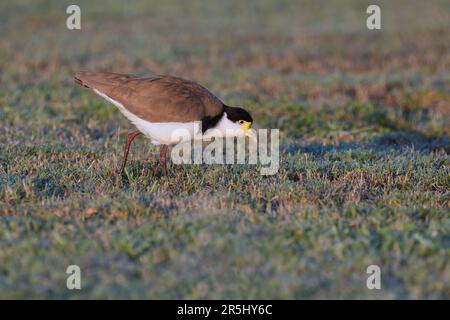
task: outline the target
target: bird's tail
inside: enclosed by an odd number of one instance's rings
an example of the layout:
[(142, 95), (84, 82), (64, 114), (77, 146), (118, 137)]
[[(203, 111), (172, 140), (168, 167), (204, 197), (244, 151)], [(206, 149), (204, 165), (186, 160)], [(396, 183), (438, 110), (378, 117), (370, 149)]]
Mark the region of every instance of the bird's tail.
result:
[(80, 71), (82, 72), (78, 72), (74, 75), (74, 79), (75, 83), (79, 85), (88, 88), (92, 88), (89, 85), (84, 82), (83, 81), (83, 77), (85, 76), (86, 72)]
[(101, 91), (104, 89), (120, 85), (129, 80), (135, 78), (134, 76), (130, 75), (114, 73), (104, 72), (98, 72), (80, 71), (75, 74), (74, 78), (76, 84), (89, 88), (98, 89)]

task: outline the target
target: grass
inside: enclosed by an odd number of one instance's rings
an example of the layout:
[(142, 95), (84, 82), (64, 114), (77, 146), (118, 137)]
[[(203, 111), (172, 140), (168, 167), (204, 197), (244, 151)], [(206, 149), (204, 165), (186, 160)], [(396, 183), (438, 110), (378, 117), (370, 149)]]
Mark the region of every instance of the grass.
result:
[[(264, 0), (252, 3), (203, 1), (183, 2), (113, 2), (106, 6), (81, 0), (82, 32), (65, 29), (65, 1), (22, 1), (0, 5), (0, 235), (0, 298), (255, 298), (381, 298), (450, 298), (450, 198), (449, 26), (445, 1), (412, 1), (381, 2), (383, 30), (369, 32), (365, 27), (367, 2), (345, 1), (324, 6), (313, 2)], [(169, 178), (163, 178), (157, 160), (157, 149), (140, 137), (133, 145), (126, 175), (117, 176), (125, 135), (133, 128), (112, 105), (72, 83), (72, 74), (79, 69), (104, 70), (137, 74), (172, 73), (200, 81), (230, 105), (241, 105), (251, 111), (257, 127), (281, 129), (281, 164), (277, 175), (261, 176), (255, 166), (169, 165)], [(82, 269), (82, 291), (67, 290), (65, 268), (74, 263)], [(382, 267), (382, 290), (367, 290), (365, 269), (373, 263)]]

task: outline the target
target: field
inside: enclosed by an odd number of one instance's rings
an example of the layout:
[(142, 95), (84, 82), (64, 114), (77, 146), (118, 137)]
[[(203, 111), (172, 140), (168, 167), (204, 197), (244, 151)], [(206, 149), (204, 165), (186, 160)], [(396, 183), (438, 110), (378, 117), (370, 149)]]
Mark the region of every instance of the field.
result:
[[(447, 1), (185, 1), (76, 1), (81, 8), (81, 30), (66, 29), (66, 8), (72, 1), (20, 1), (0, 3), (0, 298), (33, 298), (92, 299), (135, 298), (316, 299), (320, 298), (385, 299), (450, 299), (450, 21)], [(158, 149), (141, 137), (132, 146), (126, 174), (119, 176), (116, 172), (121, 160), (126, 134), (134, 128), (111, 104), (73, 82), (73, 74), (79, 70), (110, 71), (143, 75), (165, 73), (179, 75), (202, 83), (229, 105), (243, 106), (252, 113), (257, 128), (280, 128), (281, 168), (275, 176), (260, 176), (258, 166), (238, 165), (203, 165), (181, 166), (169, 163), (169, 177), (163, 177), (158, 161)], [(375, 2), (382, 7), (382, 30), (366, 29), (366, 7)], [(373, 264), (381, 267), (381, 291), (366, 288), (366, 267)], [(67, 265), (81, 266), (82, 290), (66, 289)]]

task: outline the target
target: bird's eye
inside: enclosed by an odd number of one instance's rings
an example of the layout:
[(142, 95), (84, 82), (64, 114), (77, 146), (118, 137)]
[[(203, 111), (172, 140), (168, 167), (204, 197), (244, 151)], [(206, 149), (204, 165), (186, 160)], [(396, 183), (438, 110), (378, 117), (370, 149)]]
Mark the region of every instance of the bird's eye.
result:
[(239, 120), (238, 123), (242, 125), (243, 123), (244, 125), (244, 121), (243, 120)]

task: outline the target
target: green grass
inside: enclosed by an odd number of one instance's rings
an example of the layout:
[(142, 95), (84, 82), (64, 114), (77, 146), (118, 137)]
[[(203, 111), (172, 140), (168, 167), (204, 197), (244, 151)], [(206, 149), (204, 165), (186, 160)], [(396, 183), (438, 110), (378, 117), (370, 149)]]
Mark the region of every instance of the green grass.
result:
[[(256, 2), (220, 1), (167, 2), (153, 1), (113, 2), (105, 7), (99, 2), (79, 1), (82, 11), (82, 31), (69, 31), (65, 27), (67, 1), (22, 1), (0, 5), (0, 248), (0, 298), (232, 298), (236, 299), (303, 298), (450, 298), (450, 130), (449, 88), (450, 40), (446, 1), (381, 1), (383, 29), (378, 32), (365, 29), (366, 1), (346, 1), (324, 5), (314, 2), (265, 0)], [(273, 176), (260, 176), (258, 166), (177, 166), (169, 163), (169, 178), (162, 177), (156, 147), (139, 137), (133, 145), (125, 176), (116, 175), (126, 134), (133, 128), (112, 105), (72, 82), (72, 74), (79, 69), (101, 70), (140, 74), (173, 73), (199, 81), (231, 105), (241, 105), (251, 111), (259, 128), (280, 128), (281, 152), (280, 172)], [(67, 290), (65, 269), (73, 263), (82, 267), (82, 291)], [(382, 290), (367, 290), (365, 269), (373, 263), (382, 267)]]

